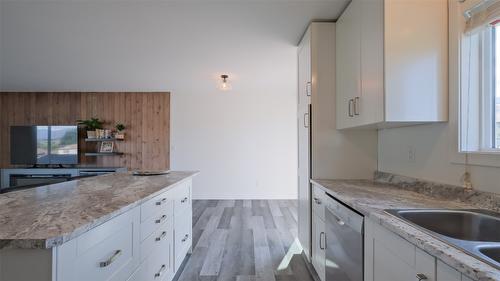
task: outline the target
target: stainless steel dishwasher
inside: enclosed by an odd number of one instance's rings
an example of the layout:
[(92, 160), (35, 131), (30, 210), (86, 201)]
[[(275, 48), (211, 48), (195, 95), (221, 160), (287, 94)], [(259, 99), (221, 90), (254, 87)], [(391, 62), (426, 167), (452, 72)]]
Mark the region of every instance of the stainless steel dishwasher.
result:
[(346, 206), (329, 195), (326, 205), (326, 213), (325, 217), (326, 223), (326, 281), (363, 281), (364, 274), (363, 271), (363, 254), (364, 250), (363, 245), (363, 235), (364, 231), (363, 227), (364, 221), (364, 217), (360, 214)]

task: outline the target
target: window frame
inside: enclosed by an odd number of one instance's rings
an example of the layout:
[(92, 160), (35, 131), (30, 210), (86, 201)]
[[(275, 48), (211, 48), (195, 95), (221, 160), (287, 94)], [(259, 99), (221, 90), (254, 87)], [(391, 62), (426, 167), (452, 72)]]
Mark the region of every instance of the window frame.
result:
[(462, 70), (462, 41), (465, 28), (465, 19), (463, 15), (463, 11), (477, 4), (480, 0), (471, 0), (460, 3), (459, 1), (449, 0), (449, 94), (449, 114), (448, 131), (446, 136), (449, 150), (448, 154), (450, 164), (463, 165), (467, 162), (470, 166), (495, 167), (500, 167), (500, 152), (492, 151), (461, 152), (460, 142), (461, 138), (460, 124), (461, 120), (460, 108)]
[[(493, 26), (472, 35), (462, 35), (460, 42), (462, 52), (460, 52), (461, 62), (459, 72), (460, 70), (459, 119), (459, 153), (476, 154), (500, 154), (500, 148), (496, 148), (496, 137), (495, 133), (496, 119), (495, 115), (496, 95), (495, 78), (496, 59), (495, 55), (496, 51), (495, 37), (497, 28)], [(472, 79), (467, 78), (472, 75)]]

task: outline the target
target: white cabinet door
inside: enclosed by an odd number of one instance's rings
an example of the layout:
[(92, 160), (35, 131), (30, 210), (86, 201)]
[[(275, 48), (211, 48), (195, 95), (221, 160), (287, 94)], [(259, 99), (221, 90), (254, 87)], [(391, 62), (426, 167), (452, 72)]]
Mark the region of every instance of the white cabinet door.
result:
[(461, 281), (462, 279), (461, 273), (454, 269), (449, 266), (438, 260), (437, 262), (436, 275), (437, 281)]
[(356, 125), (360, 126), (384, 121), (384, 70), (384, 18), (384, 0), (372, 0), (368, 1), (357, 1), (360, 7), (361, 35), (361, 93), (357, 100), (355, 100), (355, 109)]
[(435, 258), (418, 249), (412, 244), (375, 223), (370, 220), (365, 220), (365, 281), (391, 281), (418, 280), (417, 274), (421, 274), (420, 276), (425, 277), (427, 281), (435, 281)]
[(473, 281), (471, 279), (441, 261), (379, 225), (368, 219), (365, 222), (365, 256), (364, 260), (365, 266), (365, 281), (414, 281), (418, 281), (422, 280), (429, 281)]
[(174, 222), (174, 241), (173, 245), (174, 249), (173, 253), (174, 259), (174, 270), (176, 273), (186, 256), (191, 250), (192, 244), (192, 219), (191, 186), (191, 181), (189, 181), (176, 187), (174, 191), (176, 195), (176, 203), (174, 213), (175, 213)]
[(337, 130), (354, 126), (356, 122), (354, 111), (354, 100), (361, 95), (361, 10), (359, 1), (352, 1), (338, 20), (336, 26), (336, 97)]
[(190, 209), (185, 211), (181, 214), (175, 217), (174, 236), (174, 257), (175, 255), (174, 265), (175, 273), (179, 269), (188, 252), (189, 252), (192, 246), (192, 210)]
[(325, 253), (326, 245), (325, 222), (316, 215), (312, 215), (313, 225), (312, 233), (313, 237), (312, 246), (313, 254), (312, 259), (312, 263), (317, 273), (321, 280), (321, 281), (325, 281), (325, 264), (326, 260)]
[(385, 91), (385, 121), (409, 122), (418, 121), (446, 121), (448, 116), (448, 0), (418, 1), (384, 0), (384, 51)]
[(85, 281), (89, 280), (110, 281), (114, 281), (127, 280), (139, 265), (140, 259), (140, 247), (139, 243), (140, 223), (140, 207), (135, 208), (108, 221), (92, 229), (78, 237), (65, 243), (57, 248), (57, 280), (72, 281)]
[[(428, 254), (422, 250), (418, 248), (416, 248), (416, 253), (415, 266), (417, 281), (418, 279), (417, 275), (418, 276), (423, 280), (428, 281), (436, 281), (436, 275), (435, 271), (436, 265), (436, 258)], [(427, 279), (422, 279), (425, 278)]]
[(375, 239), (374, 246), (374, 259), (373, 278), (369, 281), (396, 281), (411, 280), (415, 280), (414, 268), (403, 259), (397, 256), (390, 248), (376, 240)]
[(298, 118), (297, 120), (298, 132), (298, 202), (299, 206), (298, 211), (298, 237), (307, 258), (310, 258), (311, 228), (310, 182), (310, 133), (309, 128), (310, 121), (309, 110), (311, 99), (310, 95), (312, 90), (311, 83), (311, 58), (310, 35), (310, 30), (309, 28), (299, 47), (298, 58), (299, 68), (298, 99)]

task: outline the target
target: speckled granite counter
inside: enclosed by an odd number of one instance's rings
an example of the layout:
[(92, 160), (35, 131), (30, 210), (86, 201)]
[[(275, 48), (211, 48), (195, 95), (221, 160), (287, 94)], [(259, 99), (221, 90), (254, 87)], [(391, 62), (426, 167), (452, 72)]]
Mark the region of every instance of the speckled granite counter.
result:
[(72, 239), (93, 228), (137, 206), (160, 193), (197, 174), (199, 172), (187, 172), (173, 171), (166, 175), (141, 177), (126, 173), (116, 173), (29, 189), (0, 195), (0, 248), (50, 248), (61, 244)]
[[(417, 185), (417, 180), (411, 181), (403, 177), (396, 177), (385, 174), (376, 174), (377, 181), (365, 180), (313, 180), (312, 182), (336, 198), (363, 214), (368, 218), (376, 222), (449, 265), (464, 274), (475, 280), (486, 281), (500, 280), (500, 271), (489, 265), (439, 240), (401, 220), (384, 212), (383, 209), (400, 208), (455, 208), (460, 209), (480, 207), (498, 211), (498, 207), (500, 203), (500, 196), (496, 194), (466, 191), (458, 187), (433, 185), (427, 182), (421, 182)], [(444, 194), (440, 188), (448, 188), (446, 199)]]

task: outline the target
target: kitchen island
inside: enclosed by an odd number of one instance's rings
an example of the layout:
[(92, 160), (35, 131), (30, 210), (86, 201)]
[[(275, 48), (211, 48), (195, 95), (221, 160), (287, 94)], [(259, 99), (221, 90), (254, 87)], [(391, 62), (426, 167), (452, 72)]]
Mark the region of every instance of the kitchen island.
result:
[(166, 175), (150, 176), (135, 176), (130, 173), (121, 173), (105, 175), (14, 192), (0, 195), (0, 281), (29, 280), (43, 281), (49, 280), (170, 280), (175, 274), (187, 253), (191, 250), (191, 195), (192, 179), (198, 172), (181, 172), (173, 171)]

